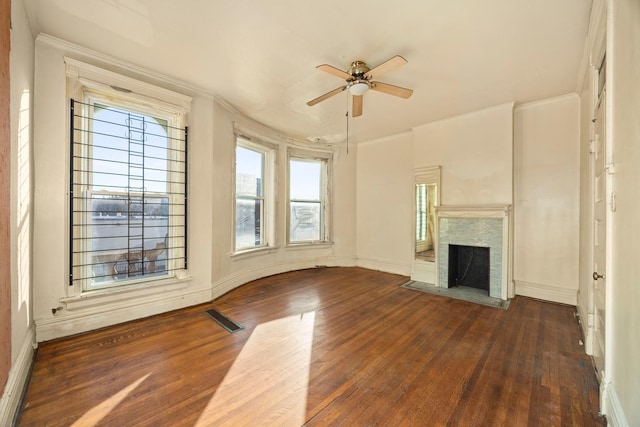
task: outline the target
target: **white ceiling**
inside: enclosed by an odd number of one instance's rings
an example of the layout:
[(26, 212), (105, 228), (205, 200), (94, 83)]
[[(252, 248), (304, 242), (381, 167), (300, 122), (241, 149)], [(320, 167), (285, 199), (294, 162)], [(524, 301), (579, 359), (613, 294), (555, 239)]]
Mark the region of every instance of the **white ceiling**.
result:
[(43, 32), (187, 82), (213, 93), (250, 117), (289, 136), (333, 142), (343, 141), (346, 133), (347, 92), (342, 93), (313, 107), (307, 107), (306, 102), (343, 84), (339, 78), (315, 69), (317, 65), (327, 63), (344, 70), (356, 59), (363, 60), (372, 67), (397, 54), (409, 60), (407, 64), (380, 77), (380, 81), (413, 89), (414, 95), (407, 100), (372, 91), (365, 94), (363, 116), (350, 120), (350, 141), (361, 141), (402, 132), (431, 121), (511, 101), (522, 103), (575, 92), (592, 0), (378, 0), (357, 1), (329, 0), (181, 0), (25, 0), (33, 34)]

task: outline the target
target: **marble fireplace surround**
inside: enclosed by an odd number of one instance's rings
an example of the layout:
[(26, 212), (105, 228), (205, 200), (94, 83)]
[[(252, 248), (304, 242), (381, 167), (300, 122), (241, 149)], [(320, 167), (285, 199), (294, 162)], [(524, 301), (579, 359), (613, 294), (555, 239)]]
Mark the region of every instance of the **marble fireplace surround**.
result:
[(437, 270), (436, 275), (438, 287), (448, 287), (449, 245), (461, 245), (483, 247), (489, 247), (489, 296), (506, 300), (513, 297), (511, 274), (511, 240), (510, 236), (511, 228), (511, 205), (486, 205), (482, 206), (440, 206), (435, 209), (438, 223), (438, 234)]

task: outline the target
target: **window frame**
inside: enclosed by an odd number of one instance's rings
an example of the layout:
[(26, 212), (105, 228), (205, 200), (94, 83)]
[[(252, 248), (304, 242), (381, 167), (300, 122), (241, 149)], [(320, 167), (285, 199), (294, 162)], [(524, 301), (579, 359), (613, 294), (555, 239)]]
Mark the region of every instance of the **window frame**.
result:
[[(232, 178), (233, 192), (232, 220), (233, 224), (232, 229), (232, 254), (241, 254), (274, 248), (275, 246), (275, 217), (274, 213), (275, 199), (275, 180), (277, 147), (274, 145), (261, 140), (243, 135), (237, 134), (234, 155)], [(251, 197), (249, 196), (238, 196), (237, 189), (237, 150), (239, 147), (262, 154), (263, 158), (262, 169), (262, 196)], [(243, 199), (262, 200), (262, 215), (260, 221), (261, 244), (252, 246), (237, 247), (237, 202), (239, 197)]]
[[(332, 202), (331, 198), (332, 192), (333, 172), (332, 168), (333, 164), (333, 153), (300, 149), (296, 148), (289, 148), (287, 155), (287, 174), (286, 190), (287, 194), (286, 207), (286, 243), (288, 247), (324, 245), (332, 243)], [(321, 165), (320, 178), (320, 201), (315, 200), (291, 199), (291, 160), (314, 163), (318, 163)], [(291, 212), (291, 203), (296, 202), (320, 202), (320, 238), (317, 240), (298, 240), (292, 241), (291, 230), (292, 213)]]
[[(157, 119), (166, 120), (168, 126), (186, 130), (191, 101), (191, 97), (121, 75), (65, 56), (68, 99), (78, 99), (84, 104), (98, 104)], [(180, 249), (173, 248), (178, 256), (172, 256), (173, 260), (167, 260), (166, 274), (133, 277), (96, 284), (87, 272), (92, 268), (83, 266), (90, 255), (73, 255), (73, 242), (70, 238), (67, 254), (69, 261), (70, 295), (76, 295), (109, 292), (115, 288), (133, 289), (164, 284), (187, 277), (188, 233), (188, 215), (187, 206), (188, 184), (188, 153), (186, 147), (180, 157), (184, 162), (184, 183), (175, 184), (175, 175), (178, 171), (167, 168), (166, 185), (167, 196), (171, 207), (173, 200), (181, 202), (184, 210), (180, 218), (184, 218), (183, 231), (179, 237), (184, 239), (184, 246)], [(88, 171), (86, 164), (81, 167), (86, 171), (81, 173), (84, 183), (91, 183), (92, 172)], [(169, 218), (167, 236), (169, 242), (178, 236), (171, 228), (173, 219)], [(173, 145), (172, 140), (178, 130), (167, 129), (168, 149)], [(74, 155), (69, 150), (69, 174), (79, 167), (73, 163)], [(69, 203), (69, 225), (73, 213), (77, 211), (70, 196)], [(83, 237), (91, 232), (91, 224), (80, 227)], [(85, 194), (106, 194), (111, 192), (96, 192), (89, 188)], [(81, 270), (82, 277), (75, 280), (72, 272)], [(176, 186), (183, 186), (178, 194), (173, 194)], [(73, 149), (73, 135), (69, 135), (72, 144), (69, 149)], [(141, 194), (129, 192), (131, 198)], [(146, 195), (147, 198), (156, 198), (155, 192), (152, 196)], [(168, 154), (168, 159), (175, 158), (173, 154)], [(82, 128), (87, 128), (86, 118)], [(88, 144), (86, 149), (90, 150), (92, 144)], [(68, 175), (69, 185), (73, 183)], [(84, 110), (82, 116), (87, 117)]]

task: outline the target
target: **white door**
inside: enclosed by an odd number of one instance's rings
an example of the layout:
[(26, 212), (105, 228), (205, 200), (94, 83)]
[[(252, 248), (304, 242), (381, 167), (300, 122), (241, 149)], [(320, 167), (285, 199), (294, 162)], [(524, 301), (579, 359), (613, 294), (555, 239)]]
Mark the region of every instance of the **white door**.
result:
[(593, 299), (593, 328), (594, 333), (593, 356), (599, 378), (604, 380), (606, 329), (606, 275), (607, 211), (608, 202), (607, 193), (607, 173), (605, 127), (606, 116), (605, 111), (605, 90), (601, 90), (599, 101), (596, 111), (594, 150), (594, 234)]

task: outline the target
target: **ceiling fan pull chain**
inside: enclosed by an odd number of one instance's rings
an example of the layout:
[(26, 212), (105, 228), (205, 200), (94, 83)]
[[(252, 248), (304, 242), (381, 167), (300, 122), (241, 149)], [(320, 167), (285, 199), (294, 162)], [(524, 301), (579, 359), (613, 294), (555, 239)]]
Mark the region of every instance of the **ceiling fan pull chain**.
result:
[(346, 136), (346, 148), (347, 156), (349, 153), (349, 114), (347, 110), (346, 115), (346, 120), (347, 124), (346, 129), (347, 127)]
[(347, 100), (346, 117), (346, 148), (347, 156), (349, 153), (349, 96), (347, 96)]

